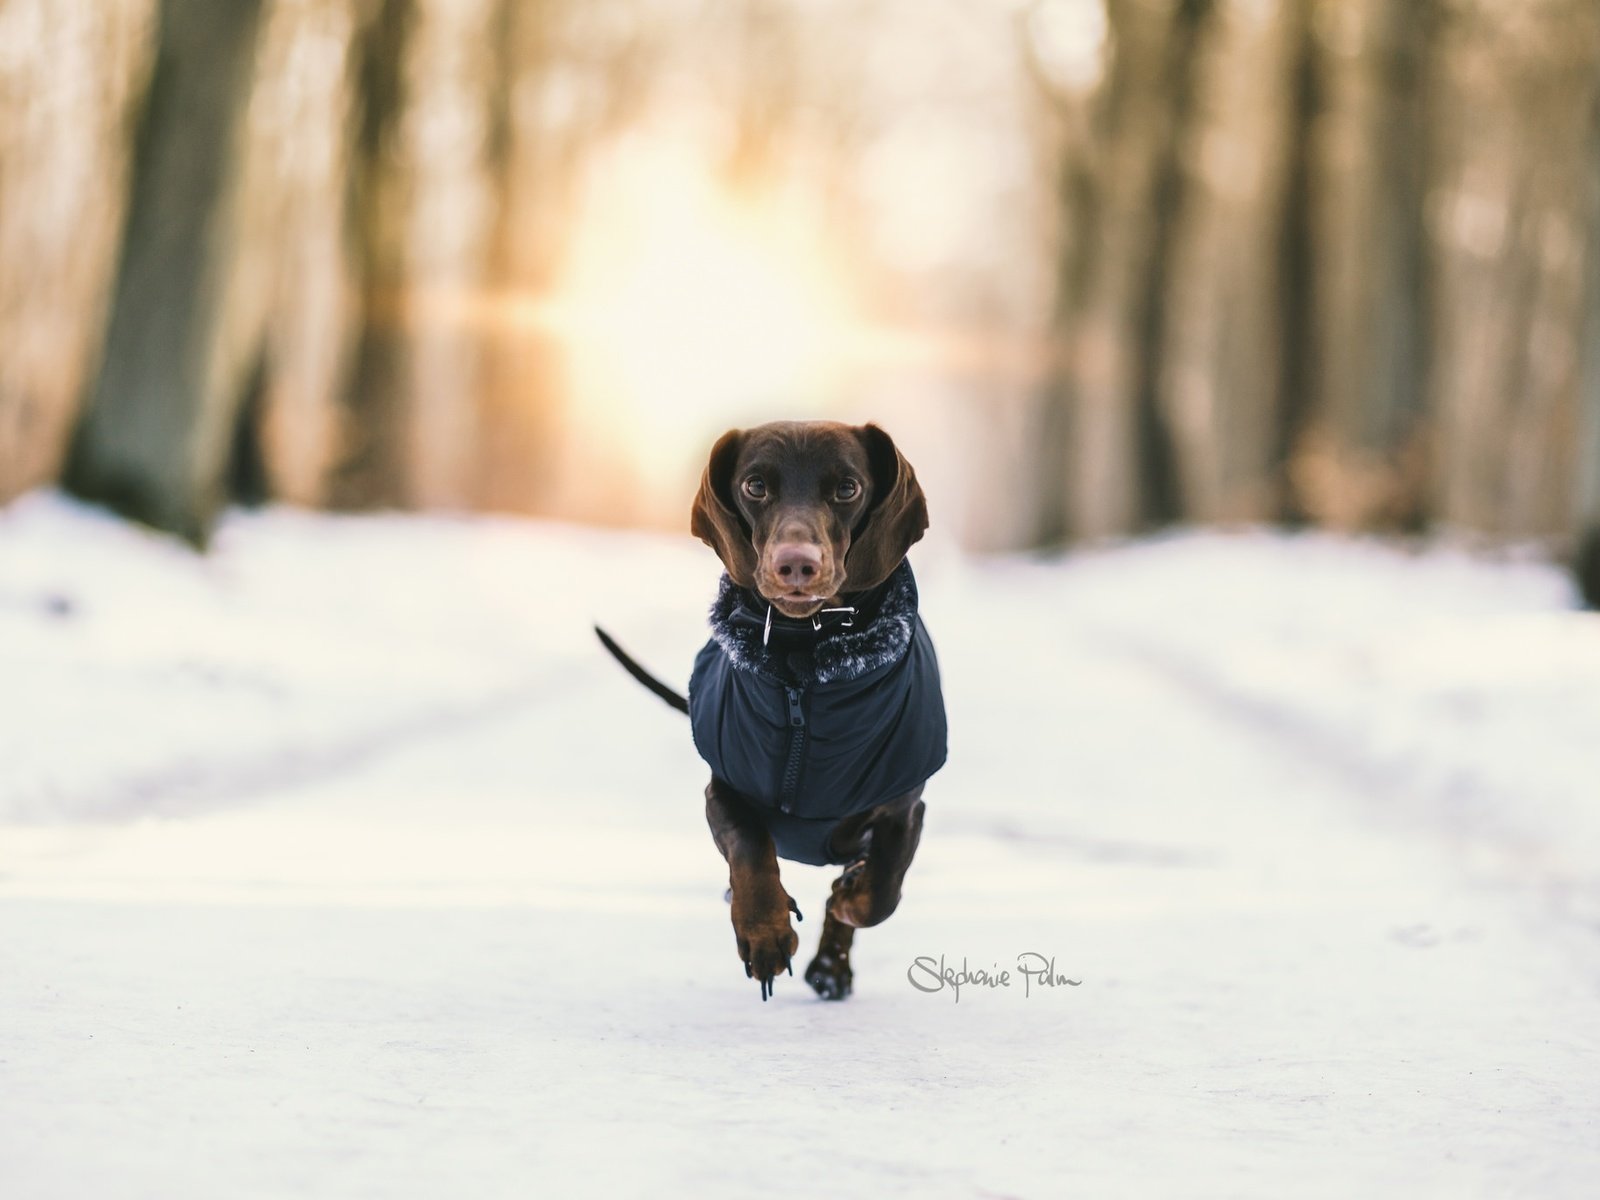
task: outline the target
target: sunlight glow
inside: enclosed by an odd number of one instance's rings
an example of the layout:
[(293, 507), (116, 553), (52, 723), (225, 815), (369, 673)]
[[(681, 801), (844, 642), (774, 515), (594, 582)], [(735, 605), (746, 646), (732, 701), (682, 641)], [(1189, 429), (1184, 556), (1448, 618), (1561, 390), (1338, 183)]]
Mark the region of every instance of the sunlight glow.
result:
[(1025, 18), (1039, 65), (1057, 87), (1074, 91), (1083, 91), (1095, 85), (1103, 75), (1108, 37), (1108, 20), (1103, 0), (1037, 0), (1026, 8)]
[(555, 308), (571, 348), (574, 392), (584, 398), (582, 421), (631, 430), (631, 440), (671, 451), (683, 446), (701, 450), (707, 427), (736, 420), (774, 402), (817, 404), (839, 377), (848, 348), (851, 309), (843, 281), (829, 270), (827, 252), (802, 232), (806, 225), (773, 210), (736, 202), (687, 155), (674, 155), (668, 145), (634, 146), (586, 212), (567, 283)]

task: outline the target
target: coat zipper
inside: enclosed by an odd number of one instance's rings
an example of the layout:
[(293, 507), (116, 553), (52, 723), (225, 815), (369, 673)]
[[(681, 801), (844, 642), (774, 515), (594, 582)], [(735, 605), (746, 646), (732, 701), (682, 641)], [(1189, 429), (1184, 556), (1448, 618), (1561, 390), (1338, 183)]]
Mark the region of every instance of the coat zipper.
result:
[(786, 813), (792, 812), (797, 792), (806, 739), (806, 723), (802, 705), (803, 693), (801, 688), (785, 687), (791, 736), (782, 781), (779, 799), (780, 810)]

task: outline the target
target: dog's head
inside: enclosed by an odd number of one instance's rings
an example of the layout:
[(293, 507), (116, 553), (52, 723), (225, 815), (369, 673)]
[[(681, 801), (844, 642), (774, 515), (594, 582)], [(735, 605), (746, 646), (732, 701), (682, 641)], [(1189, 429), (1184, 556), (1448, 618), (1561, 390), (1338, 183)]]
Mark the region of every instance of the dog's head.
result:
[(850, 426), (835, 422), (777, 422), (724, 434), (713, 446), (692, 511), (691, 531), (717, 552), (734, 583), (756, 591), (787, 617), (805, 617), (838, 600), (844, 592), (864, 592), (887, 579), (928, 526), (925, 498), (914, 472), (889, 435), (876, 425)]

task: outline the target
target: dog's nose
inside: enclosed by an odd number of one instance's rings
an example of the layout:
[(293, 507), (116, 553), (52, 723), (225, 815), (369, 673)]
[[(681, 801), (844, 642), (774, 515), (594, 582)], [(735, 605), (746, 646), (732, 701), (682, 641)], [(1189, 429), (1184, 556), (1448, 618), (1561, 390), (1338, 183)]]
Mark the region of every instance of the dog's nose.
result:
[(775, 547), (772, 554), (772, 564), (775, 574), (785, 583), (798, 589), (806, 587), (818, 574), (822, 559), (820, 547), (809, 543), (788, 542)]

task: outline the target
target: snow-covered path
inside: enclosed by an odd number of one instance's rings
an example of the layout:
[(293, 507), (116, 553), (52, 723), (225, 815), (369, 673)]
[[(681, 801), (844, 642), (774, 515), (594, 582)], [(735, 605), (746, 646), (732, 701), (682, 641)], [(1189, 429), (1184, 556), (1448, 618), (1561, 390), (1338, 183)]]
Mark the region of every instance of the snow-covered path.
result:
[[(791, 1194), (1348, 1196), (1589, 1196), (1600, 1173), (1600, 948), (1592, 929), (1597, 814), (1585, 808), (1600, 710), (1600, 633), (1543, 569), (1399, 555), (1313, 539), (1191, 537), (1053, 567), (918, 558), (951, 706), (952, 764), (930, 785), (927, 829), (899, 914), (857, 939), (857, 994), (842, 1006), (817, 1001), (797, 976), (763, 1006), (735, 960), (719, 862), (700, 817), (701, 772), (680, 717), (645, 695), (590, 645), (585, 617), (595, 613), (666, 675), (688, 662), (715, 567), (689, 543), (488, 522), (330, 522), (281, 514), (235, 521), (208, 565), (43, 497), (0, 522), (0, 670), (29, 686), (0, 689), (8, 772), (0, 781), (0, 1190), (15, 1197)], [(1013, 971), (1013, 987), (922, 993), (906, 974), (918, 955)], [(829, 872), (784, 867), (814, 940)], [(652, 603), (628, 598), (619, 572), (646, 554), (668, 580)], [(1015, 963), (1032, 951), (1082, 986), (1022, 989)], [(1446, 640), (1518, 667), (1487, 676)]]

